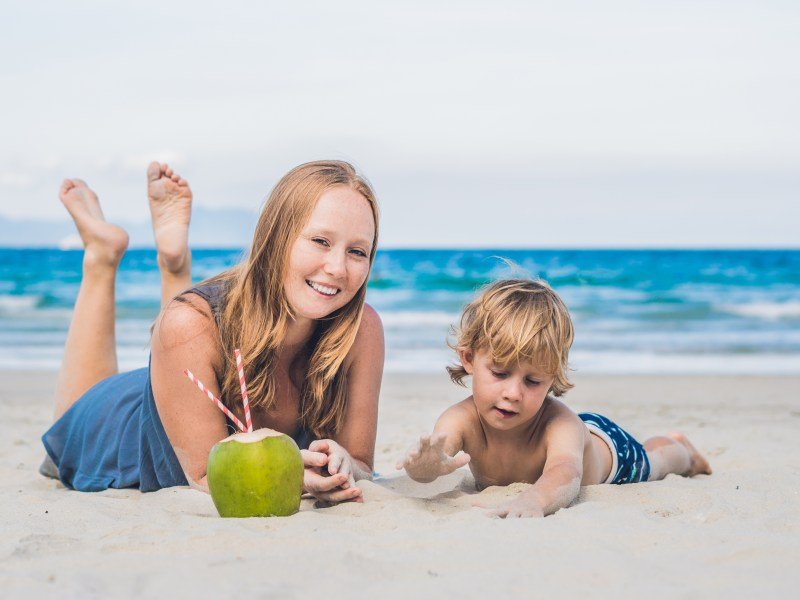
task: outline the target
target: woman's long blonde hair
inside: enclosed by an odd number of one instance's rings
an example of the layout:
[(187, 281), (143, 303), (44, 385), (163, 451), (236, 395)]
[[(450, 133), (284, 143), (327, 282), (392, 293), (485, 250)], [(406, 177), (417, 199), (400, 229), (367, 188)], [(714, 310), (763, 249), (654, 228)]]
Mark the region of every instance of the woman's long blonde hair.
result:
[[(236, 410), (240, 407), (240, 385), (234, 355), (234, 348), (241, 349), (251, 405), (269, 410), (275, 406), (278, 392), (277, 377), (278, 353), (294, 315), (285, 293), (284, 284), (291, 249), (323, 193), (334, 186), (348, 186), (365, 198), (374, 217), (375, 234), (369, 255), (369, 267), (373, 264), (378, 238), (378, 203), (370, 185), (349, 163), (341, 161), (314, 161), (295, 167), (281, 179), (269, 195), (258, 220), (249, 254), (243, 262), (210, 280), (225, 286), (217, 316), (220, 355), (223, 361), (222, 373), (218, 373), (223, 401), (230, 408)], [(346, 406), (346, 373), (342, 365), (355, 340), (363, 310), (367, 283), (366, 279), (355, 296), (343, 307), (319, 321), (307, 346), (307, 352), (301, 352), (293, 367), (305, 362), (307, 369), (300, 385), (300, 424), (318, 437), (329, 437), (340, 429)]]

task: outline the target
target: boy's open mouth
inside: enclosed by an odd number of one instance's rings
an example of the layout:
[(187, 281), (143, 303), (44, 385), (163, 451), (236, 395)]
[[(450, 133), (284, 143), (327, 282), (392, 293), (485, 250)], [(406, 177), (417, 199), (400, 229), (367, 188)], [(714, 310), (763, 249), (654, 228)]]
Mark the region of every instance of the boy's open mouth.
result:
[(502, 409), (498, 407), (494, 407), (494, 408), (501, 416), (506, 417), (510, 417), (515, 415), (518, 413), (511, 411)]

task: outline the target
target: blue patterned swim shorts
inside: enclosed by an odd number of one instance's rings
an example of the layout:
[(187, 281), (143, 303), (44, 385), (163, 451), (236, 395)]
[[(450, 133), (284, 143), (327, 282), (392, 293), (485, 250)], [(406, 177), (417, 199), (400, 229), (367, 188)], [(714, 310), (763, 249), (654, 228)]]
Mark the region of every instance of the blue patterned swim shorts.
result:
[(604, 440), (608, 445), (612, 455), (612, 466), (609, 477), (605, 483), (620, 484), (646, 482), (650, 474), (650, 462), (644, 447), (632, 436), (612, 421), (596, 413), (580, 413), (578, 415), (592, 433)]

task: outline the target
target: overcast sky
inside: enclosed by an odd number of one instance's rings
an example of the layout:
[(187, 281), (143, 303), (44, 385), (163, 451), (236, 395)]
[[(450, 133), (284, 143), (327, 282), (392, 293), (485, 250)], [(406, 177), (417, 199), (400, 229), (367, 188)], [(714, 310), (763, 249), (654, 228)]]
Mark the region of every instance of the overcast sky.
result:
[(58, 218), (64, 214), (55, 192), (64, 176), (81, 176), (98, 190), (109, 220), (145, 220), (144, 167), (151, 158), (168, 159), (189, 179), (199, 206), (256, 210), (279, 176), (298, 163), (325, 157), (350, 159), (373, 183), (381, 200), (383, 246), (639, 246), (800, 246), (800, 68), (800, 4), (788, 1), (494, 2), (224, 2), (211, 9), (196, 2), (7, 2), (0, 0), (0, 216)]

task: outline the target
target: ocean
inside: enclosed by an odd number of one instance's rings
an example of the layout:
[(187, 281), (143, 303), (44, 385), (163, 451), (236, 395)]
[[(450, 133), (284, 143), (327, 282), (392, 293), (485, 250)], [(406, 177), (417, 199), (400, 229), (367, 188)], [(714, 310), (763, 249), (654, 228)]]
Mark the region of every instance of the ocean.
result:
[[(800, 250), (416, 250), (380, 250), (368, 286), (368, 301), (380, 314), (386, 330), (386, 372), (441, 372), (454, 358), (447, 345), (450, 328), (457, 321), (462, 307), (482, 285), (498, 277), (521, 275), (545, 279), (562, 295), (574, 318), (576, 334), (570, 362), (576, 373), (647, 374), (800, 374)], [(82, 251), (0, 248), (0, 369), (57, 369), (81, 276)], [(121, 369), (131, 369), (147, 364), (149, 328), (159, 309), (159, 280), (154, 249), (132, 249), (124, 257), (117, 280), (117, 342)], [(199, 281), (236, 263), (243, 256), (240, 249), (194, 250), (192, 275)]]

